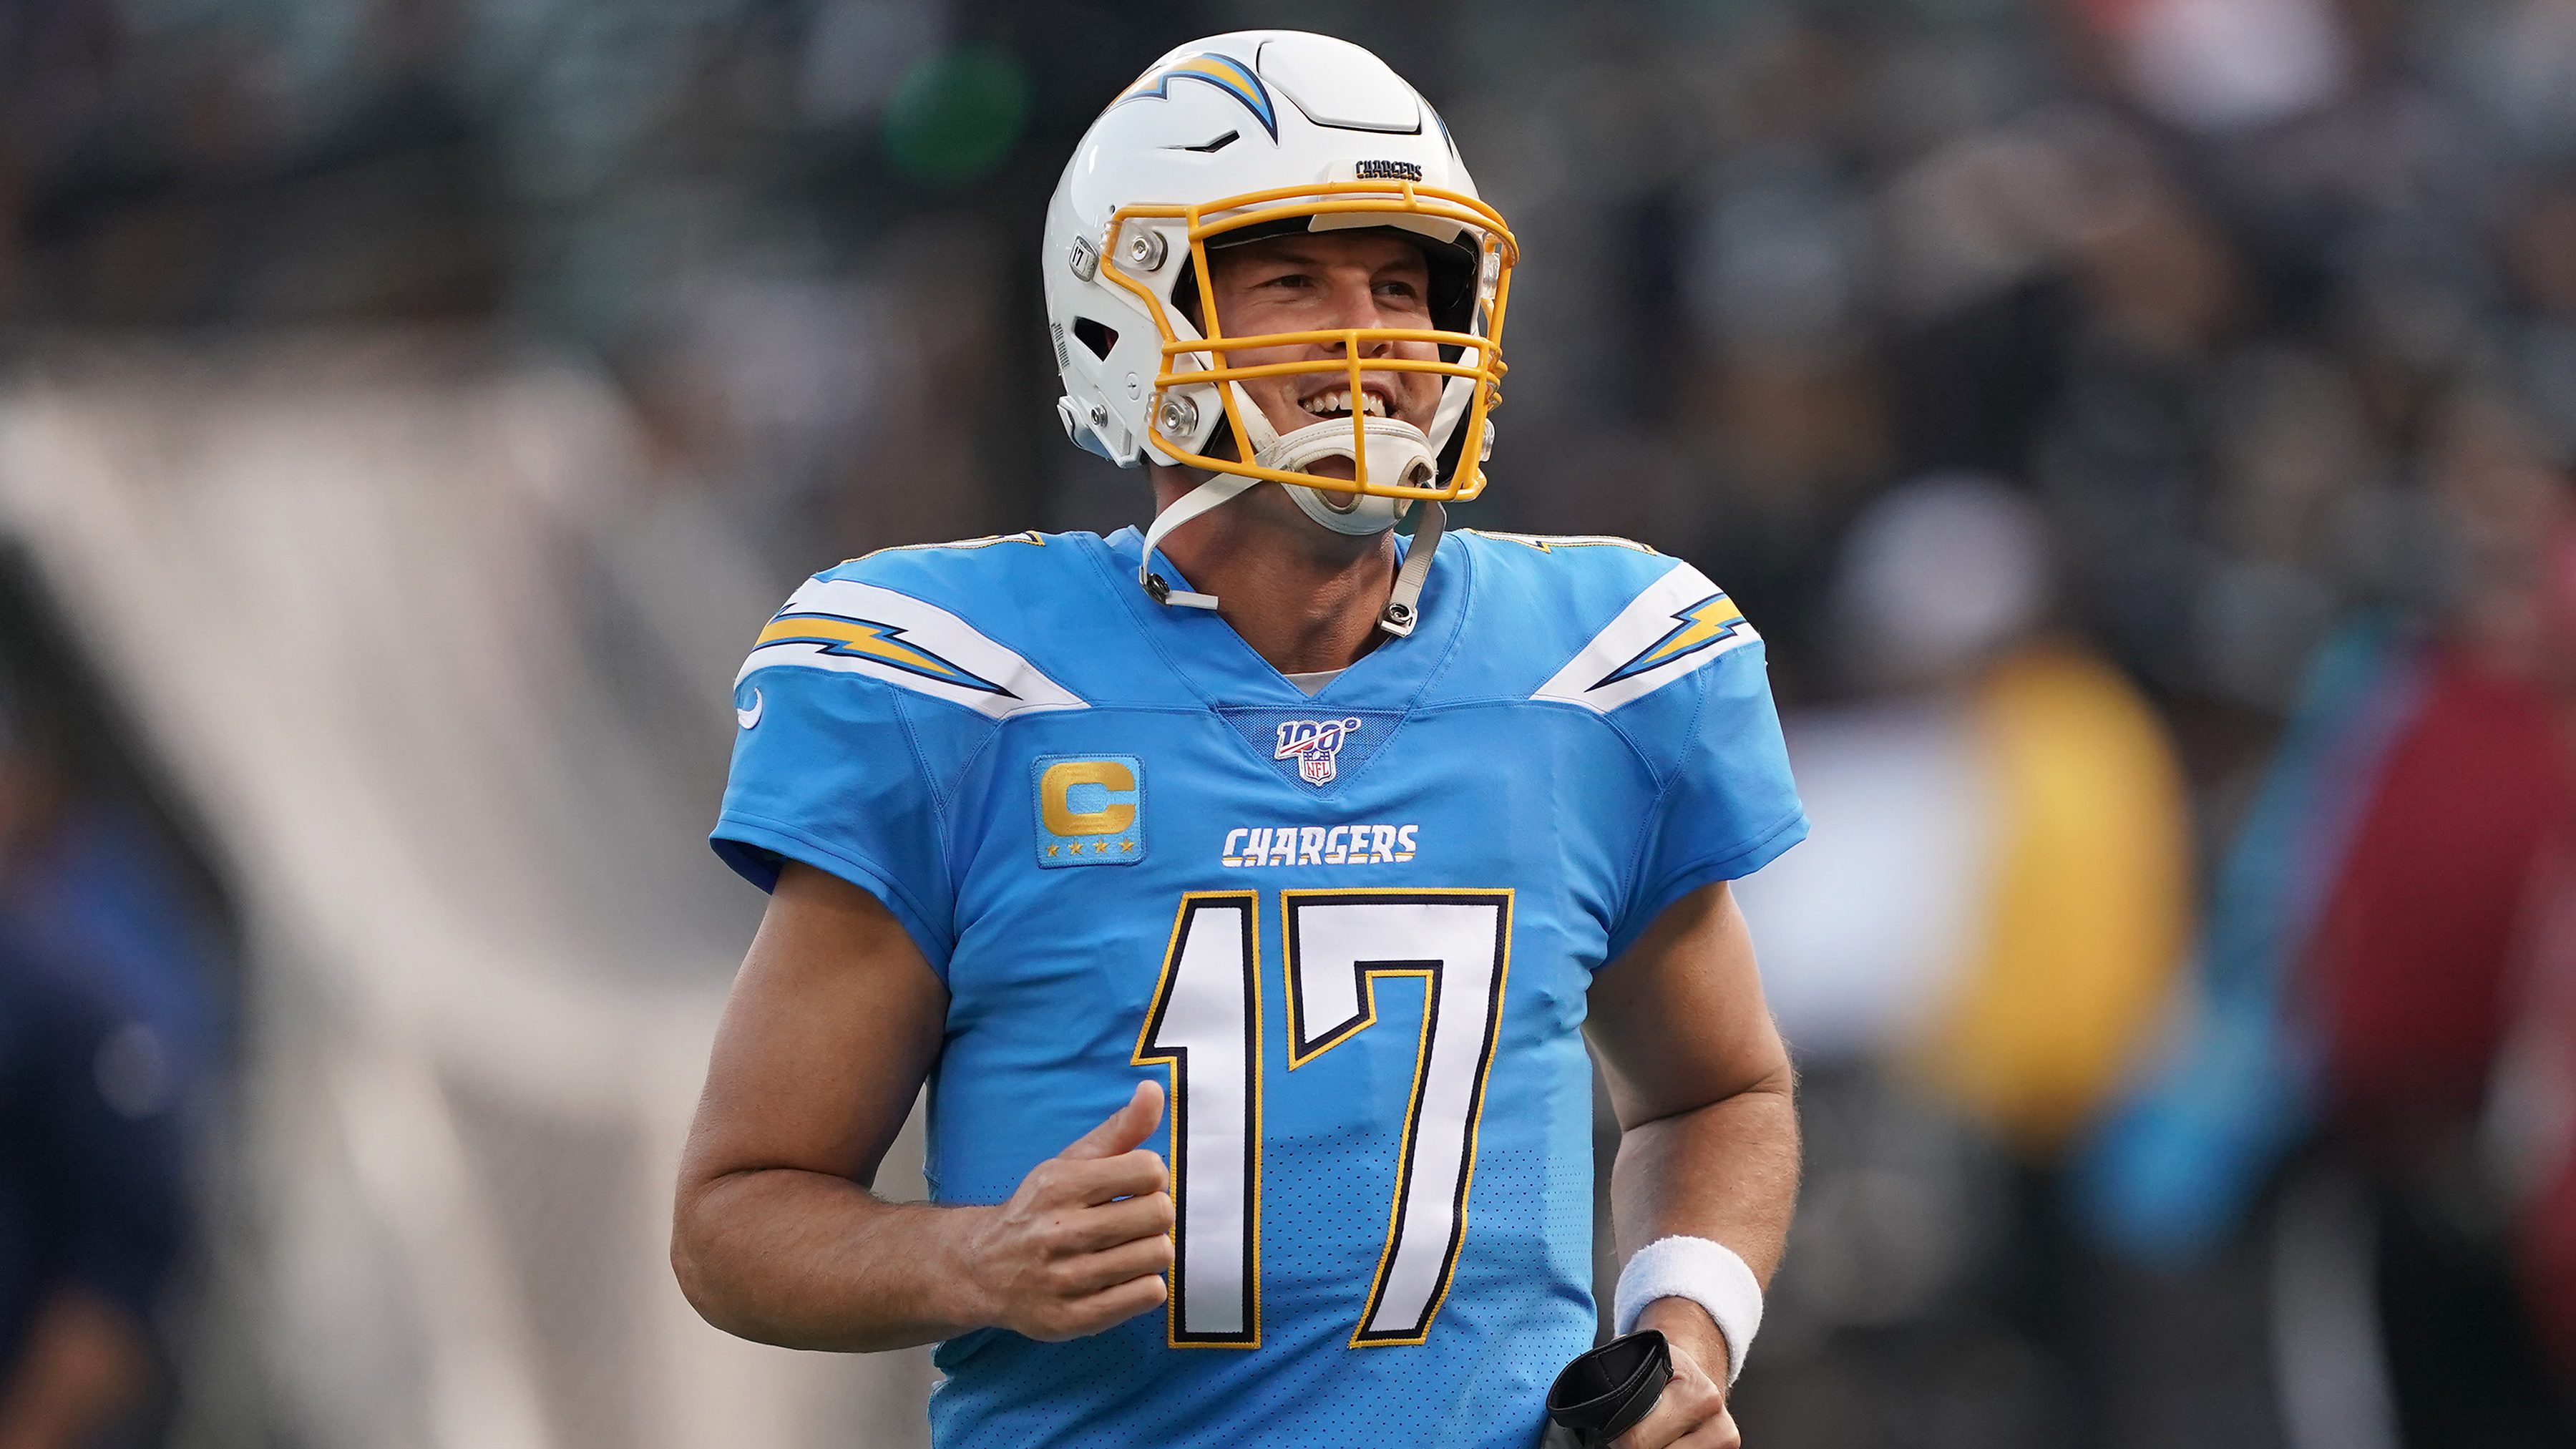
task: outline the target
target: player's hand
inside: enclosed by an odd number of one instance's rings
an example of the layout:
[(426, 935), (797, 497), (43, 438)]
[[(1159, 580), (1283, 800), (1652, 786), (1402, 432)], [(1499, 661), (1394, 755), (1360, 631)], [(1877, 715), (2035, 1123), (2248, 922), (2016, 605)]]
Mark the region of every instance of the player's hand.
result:
[(1670, 1344), (1674, 1372), (1651, 1413), (1614, 1441), (1611, 1449), (1740, 1449), (1741, 1437), (1727, 1406), (1724, 1378), (1728, 1361), (1726, 1343), (1705, 1311), (1691, 1300), (1668, 1298), (1654, 1301), (1639, 1316), (1637, 1327), (1663, 1330)]
[(1173, 1261), (1174, 1208), (1163, 1159), (1141, 1146), (1160, 1121), (1165, 1100), (1158, 1082), (1140, 1082), (1127, 1104), (1054, 1157), (1032, 1169), (1008, 1201), (982, 1213), (966, 1247), (967, 1270), (980, 1288), (981, 1321), (1043, 1341), (1059, 1341), (1100, 1332), (1166, 1301), (1165, 1273)]

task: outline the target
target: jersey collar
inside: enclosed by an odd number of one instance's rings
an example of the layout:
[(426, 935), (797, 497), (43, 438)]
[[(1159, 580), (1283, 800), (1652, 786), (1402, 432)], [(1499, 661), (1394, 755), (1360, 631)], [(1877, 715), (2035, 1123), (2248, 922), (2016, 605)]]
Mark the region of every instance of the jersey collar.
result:
[[(1211, 704), (1409, 710), (1419, 699), (1455, 647), (1463, 628), (1472, 575), (1467, 550), (1455, 539), (1435, 555), (1421, 598), (1422, 625), (1409, 637), (1387, 637), (1313, 697), (1279, 674), (1216, 611), (1159, 604), (1135, 583), (1143, 545), (1142, 531), (1128, 526), (1100, 540), (1103, 561), (1115, 576), (1112, 588), (1171, 667)], [(1192, 586), (1159, 548), (1153, 566), (1178, 589)], [(1411, 549), (1409, 536), (1397, 534), (1398, 566)]]

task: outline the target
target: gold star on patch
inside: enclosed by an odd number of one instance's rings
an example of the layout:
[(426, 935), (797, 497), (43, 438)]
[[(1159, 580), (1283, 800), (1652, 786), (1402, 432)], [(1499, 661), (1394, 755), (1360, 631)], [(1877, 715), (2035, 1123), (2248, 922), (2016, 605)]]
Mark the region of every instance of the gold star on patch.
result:
[(1122, 851), (1132, 852), (1135, 849), (1136, 843), (1134, 839), (1130, 838), (1122, 841), (1121, 846)]
[(1046, 846), (1046, 851), (1049, 856), (1054, 856), (1058, 854), (1059, 848), (1057, 845), (1051, 844)]

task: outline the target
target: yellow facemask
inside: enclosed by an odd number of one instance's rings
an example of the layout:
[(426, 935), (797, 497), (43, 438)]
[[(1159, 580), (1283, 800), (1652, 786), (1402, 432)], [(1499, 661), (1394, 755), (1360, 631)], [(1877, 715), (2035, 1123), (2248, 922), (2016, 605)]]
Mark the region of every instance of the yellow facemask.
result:
[[(1484, 490), (1484, 441), (1505, 368), (1499, 346), (1517, 245), (1500, 213), (1473, 196), (1407, 181), (1338, 181), (1252, 192), (1193, 205), (1133, 205), (1112, 215), (1101, 257), (1101, 276), (1137, 295), (1160, 332), (1162, 367), (1153, 380), (1152, 442), (1182, 465), (1253, 480), (1299, 485), (1328, 492), (1408, 500), (1466, 501)], [(1453, 229), (1476, 240), (1468, 331), (1374, 326), (1226, 337), (1212, 302), (1202, 308), (1207, 320), (1205, 337), (1183, 336), (1170, 306), (1128, 262), (1157, 270), (1162, 242), (1150, 223), (1182, 220), (1200, 298), (1214, 298), (1208, 247), (1219, 237), (1284, 221), (1331, 216), (1325, 230), (1378, 224), (1433, 234)], [(1239, 443), (1257, 435), (1246, 423), (1242, 379), (1308, 374), (1346, 374), (1351, 395), (1354, 478), (1344, 479), (1207, 455), (1183, 441), (1199, 430), (1199, 405), (1188, 390), (1212, 386)], [(1435, 451), (1457, 437), (1465, 440), (1449, 478), (1422, 485), (1369, 477), (1366, 414), (1357, 406), (1363, 372), (1422, 372), (1469, 380), (1473, 386), (1452, 432), (1433, 439)], [(1337, 344), (1341, 356), (1234, 366), (1232, 351)], [(1378, 342), (1425, 343), (1458, 350), (1457, 360), (1363, 356), (1365, 349)], [(1452, 411), (1445, 388), (1442, 412)]]

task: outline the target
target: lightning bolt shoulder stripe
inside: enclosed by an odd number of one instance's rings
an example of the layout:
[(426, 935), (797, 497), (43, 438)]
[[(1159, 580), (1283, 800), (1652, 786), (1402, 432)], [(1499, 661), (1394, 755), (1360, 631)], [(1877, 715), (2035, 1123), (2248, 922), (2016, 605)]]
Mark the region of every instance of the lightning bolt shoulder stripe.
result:
[(802, 667), (860, 674), (964, 706), (997, 719), (1028, 711), (1086, 708), (1088, 704), (1017, 653), (987, 637), (953, 613), (898, 591), (847, 579), (815, 579), (803, 586), (761, 631), (735, 682), (765, 667)]
[(1740, 608), (1724, 593), (1716, 593), (1673, 614), (1675, 625), (1664, 636), (1594, 684), (1594, 689), (1631, 679), (1726, 641), (1746, 626)]
[(1734, 601), (1690, 564), (1678, 563), (1645, 589), (1532, 696), (1607, 712), (1662, 687), (1759, 638)]
[(757, 637), (755, 649), (782, 643), (819, 644), (826, 655), (869, 659), (941, 682), (998, 695), (1011, 696), (1011, 691), (904, 639), (903, 628), (878, 621), (817, 613), (796, 613), (777, 616)]

